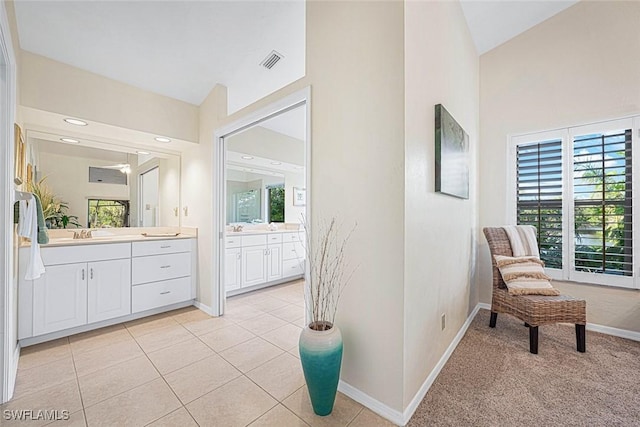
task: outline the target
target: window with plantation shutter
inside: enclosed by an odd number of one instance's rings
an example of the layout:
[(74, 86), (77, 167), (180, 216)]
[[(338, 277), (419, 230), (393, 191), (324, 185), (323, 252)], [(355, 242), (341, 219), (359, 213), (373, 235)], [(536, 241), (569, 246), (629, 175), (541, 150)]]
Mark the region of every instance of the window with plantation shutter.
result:
[(577, 136), (573, 138), (573, 178), (575, 246), (574, 253), (576, 271), (632, 276), (633, 271), (632, 181), (632, 130), (628, 129), (606, 134), (597, 133)]
[(562, 201), (563, 182), (562, 169), (562, 139), (551, 140), (524, 144), (517, 146), (517, 223), (535, 226), (538, 232), (538, 241), (540, 252), (540, 256), (548, 268), (562, 268), (562, 212), (563, 208)]
[(640, 258), (637, 250), (640, 245), (640, 234), (635, 232), (640, 222), (640, 212), (634, 212), (634, 193), (640, 188), (633, 162), (640, 154), (640, 116), (512, 137), (510, 186), (510, 223), (533, 225), (537, 228), (540, 257), (545, 263), (547, 274), (556, 279), (595, 284), (640, 289)]

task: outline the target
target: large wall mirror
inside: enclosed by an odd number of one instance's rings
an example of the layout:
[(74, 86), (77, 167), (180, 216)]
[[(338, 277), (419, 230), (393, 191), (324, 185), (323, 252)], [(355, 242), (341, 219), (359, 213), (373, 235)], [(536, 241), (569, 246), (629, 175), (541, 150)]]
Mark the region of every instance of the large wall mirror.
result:
[(180, 174), (181, 160), (179, 155), (139, 150), (135, 148), (94, 142), (84, 140), (80, 142), (69, 138), (65, 142), (55, 135), (47, 135), (37, 132), (27, 132), (30, 149), (31, 180), (51, 193), (57, 201), (63, 203), (62, 211), (70, 219), (67, 225), (53, 218), (47, 221), (51, 228), (94, 228), (180, 226)]
[(253, 223), (301, 223), (305, 211), (305, 204), (302, 198), (306, 191), (305, 149), (306, 129), (306, 105), (301, 105), (226, 138), (227, 147), (226, 160), (226, 225)]

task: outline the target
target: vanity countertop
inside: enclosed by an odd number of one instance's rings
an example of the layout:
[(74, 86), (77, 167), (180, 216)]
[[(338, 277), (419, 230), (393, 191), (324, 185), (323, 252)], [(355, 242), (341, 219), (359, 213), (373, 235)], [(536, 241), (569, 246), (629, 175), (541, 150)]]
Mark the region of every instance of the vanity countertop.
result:
[(290, 233), (296, 233), (305, 231), (301, 229), (297, 230), (291, 230), (283, 229), (271, 231), (269, 230), (263, 230), (257, 229), (259, 230), (245, 230), (237, 232), (229, 231), (225, 232), (227, 236), (231, 236), (252, 235), (267, 234)]
[[(49, 243), (39, 246), (42, 248), (66, 246), (92, 245), (149, 241), (197, 238), (198, 232), (197, 228), (191, 227), (122, 227), (120, 228), (103, 228), (91, 229), (93, 237), (85, 239), (73, 239), (73, 233), (89, 229), (48, 229)], [(30, 246), (30, 241), (23, 238), (20, 247), (26, 247)], [(159, 236), (153, 236), (145, 237), (143, 233), (152, 235), (156, 234)]]
[[(41, 249), (42, 248), (66, 246), (89, 245), (136, 242), (141, 241), (168, 240), (181, 239), (188, 239), (195, 238), (195, 235), (181, 233), (176, 236), (167, 236), (147, 237), (140, 234), (122, 235), (99, 236), (85, 239), (75, 239), (72, 237), (51, 237), (48, 244), (40, 244)], [(21, 247), (26, 247), (30, 246), (30, 242), (26, 241), (20, 244)]]

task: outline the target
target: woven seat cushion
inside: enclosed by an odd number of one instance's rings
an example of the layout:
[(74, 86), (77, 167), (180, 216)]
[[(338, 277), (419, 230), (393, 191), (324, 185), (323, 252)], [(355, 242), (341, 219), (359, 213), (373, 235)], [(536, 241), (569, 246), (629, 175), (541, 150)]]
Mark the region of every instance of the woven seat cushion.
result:
[(543, 268), (544, 264), (539, 258), (530, 256), (524, 257), (512, 257), (496, 255), (494, 257), (503, 279), (507, 286), (510, 295), (542, 295), (553, 296), (560, 295), (560, 292), (551, 285), (550, 279), (545, 273)]

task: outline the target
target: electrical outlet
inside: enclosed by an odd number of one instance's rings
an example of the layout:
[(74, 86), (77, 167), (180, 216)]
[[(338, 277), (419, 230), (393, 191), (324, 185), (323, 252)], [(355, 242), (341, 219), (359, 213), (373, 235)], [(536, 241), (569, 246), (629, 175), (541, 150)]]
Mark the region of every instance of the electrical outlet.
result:
[(444, 330), (446, 326), (446, 314), (442, 314), (441, 319), (441, 330)]

